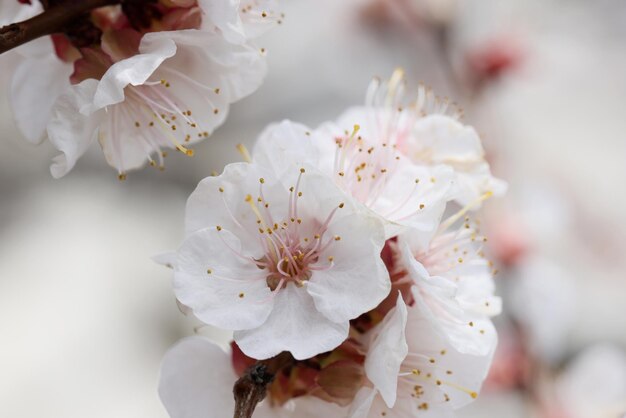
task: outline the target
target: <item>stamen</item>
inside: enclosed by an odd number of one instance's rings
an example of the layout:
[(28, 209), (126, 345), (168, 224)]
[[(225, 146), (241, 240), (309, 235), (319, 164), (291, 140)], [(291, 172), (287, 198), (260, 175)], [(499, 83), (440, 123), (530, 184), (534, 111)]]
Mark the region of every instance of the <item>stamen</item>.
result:
[(443, 232), (466, 214), (470, 210), (488, 199), (493, 196), (493, 192), (489, 191), (469, 203), (455, 214), (451, 216), (445, 221), (441, 224), (439, 228), (439, 232)]
[(252, 158), (246, 147), (242, 144), (237, 144), (236, 147), (238, 151), (246, 162), (250, 163), (252, 162)]

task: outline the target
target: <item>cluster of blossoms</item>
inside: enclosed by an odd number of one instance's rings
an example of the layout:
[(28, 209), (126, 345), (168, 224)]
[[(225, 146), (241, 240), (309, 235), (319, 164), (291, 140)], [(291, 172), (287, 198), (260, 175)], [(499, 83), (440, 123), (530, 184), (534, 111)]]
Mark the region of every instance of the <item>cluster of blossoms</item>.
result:
[[(166, 149), (175, 149), (187, 155), (194, 154), (188, 146), (208, 137), (224, 121), (230, 104), (255, 91), (260, 85), (265, 73), (265, 49), (254, 46), (252, 40), (281, 22), (283, 17), (272, 0), (153, 0), (122, 3), (93, 10), (86, 20), (75, 24), (64, 33), (50, 36), (19, 48), (18, 53), (22, 56), (11, 83), (11, 100), (17, 125), (29, 142), (38, 143), (47, 138), (62, 154), (54, 158), (51, 168), (52, 175), (57, 178), (68, 173), (93, 142), (98, 141), (109, 164), (117, 170), (120, 179), (124, 179), (127, 171), (149, 164), (163, 169)], [(3, 8), (1, 20), (21, 20), (40, 11), (41, 4)]]
[(185, 239), (177, 252), (159, 257), (159, 261), (174, 269), (174, 291), (179, 302), (206, 324), (235, 332), (229, 355), (204, 337), (188, 337), (170, 350), (163, 362), (160, 389), (162, 401), (173, 418), (224, 417), (235, 407), (230, 387), (249, 365), (288, 351), (292, 361), (280, 370), (254, 415), (260, 417), (446, 417), (476, 398), (491, 362), (498, 337), (489, 318), (500, 312), (500, 299), (494, 295), (493, 266), (485, 257), (479, 223), (473, 215), (487, 197), (503, 193), (506, 186), (492, 176), (477, 133), (460, 121), (461, 111), (421, 85), (414, 94), (407, 94), (402, 71), (396, 71), (389, 81), (374, 80), (368, 90), (366, 106), (351, 108), (335, 122), (327, 123), (314, 130), (288, 120), (268, 127), (261, 135), (247, 162), (229, 164), (221, 175), (203, 179), (187, 201)]

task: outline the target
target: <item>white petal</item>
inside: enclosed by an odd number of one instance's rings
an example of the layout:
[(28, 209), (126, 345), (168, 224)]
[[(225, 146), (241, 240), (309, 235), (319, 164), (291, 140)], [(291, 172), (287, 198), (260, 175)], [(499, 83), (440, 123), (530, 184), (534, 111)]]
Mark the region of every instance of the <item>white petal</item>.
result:
[(455, 199), (462, 205), (467, 205), (472, 204), (472, 210), (478, 209), (482, 206), (475, 201), (485, 193), (491, 193), (495, 196), (500, 196), (504, 195), (508, 187), (507, 183), (502, 180), (496, 178), (492, 175), (488, 164), (484, 162), (470, 171), (462, 172), (457, 170), (456, 182), (457, 180), (458, 195)]
[[(267, 185), (270, 186), (271, 178), (262, 169), (257, 166), (246, 163), (233, 163), (226, 166), (222, 174), (216, 177), (208, 177), (202, 180), (187, 201), (185, 220), (185, 230), (187, 235), (203, 228), (220, 226), (236, 234), (248, 251), (254, 251), (253, 247), (260, 249), (257, 219), (249, 204), (245, 200), (246, 194), (257, 195), (259, 187), (259, 178), (267, 178)], [(251, 254), (258, 258), (262, 256), (263, 251)]]
[[(163, 49), (161, 45), (166, 45), (170, 42), (174, 42), (177, 47), (176, 55), (165, 63), (164, 68), (174, 68), (195, 80), (207, 89), (195, 88), (195, 94), (199, 94), (210, 100), (224, 100), (229, 104), (250, 94), (259, 87), (266, 73), (266, 60), (261, 52), (249, 45), (234, 45), (227, 42), (220, 36), (199, 30), (181, 30), (168, 32), (155, 32), (146, 34), (143, 38), (140, 47), (140, 52)], [(214, 94), (214, 88), (220, 88), (220, 94)], [(166, 78), (171, 77), (166, 72), (162, 74)]]
[[(472, 127), (464, 125), (457, 120), (445, 115), (436, 114), (424, 117), (414, 123), (412, 134), (405, 143), (400, 146), (404, 153), (416, 161), (427, 162), (431, 164), (445, 164), (453, 167), (457, 175), (457, 184), (459, 195), (457, 199), (461, 205), (470, 204), (486, 192), (490, 192), (496, 195), (502, 195), (506, 190), (506, 183), (493, 177), (486, 161), (480, 138)], [(474, 205), (475, 210), (481, 205)]]
[(11, 104), (17, 127), (29, 142), (37, 144), (43, 140), (47, 124), (50, 118), (53, 105), (59, 96), (70, 87), (69, 78), (73, 70), (72, 65), (65, 63), (55, 56), (49, 37), (47, 40), (48, 53), (34, 57), (22, 59), (20, 64), (16, 68), (11, 81), (10, 96)]
[(342, 238), (333, 243), (323, 255), (324, 259), (332, 255), (334, 266), (326, 271), (318, 271), (314, 272), (308, 283), (307, 290), (314, 300), (317, 309), (330, 319), (337, 322), (341, 322), (353, 319), (377, 306), (389, 293), (391, 286), (389, 275), (380, 255), (384, 242), (384, 234), (382, 225), (379, 220), (366, 214), (354, 213), (335, 219), (329, 226), (328, 234)]
[(454, 118), (439, 114), (433, 114), (417, 120), (413, 126), (412, 139), (416, 142), (412, 144), (406, 146), (414, 146), (407, 151), (416, 153), (425, 149), (429, 149), (429, 155), (434, 164), (472, 164), (482, 162), (484, 157), (484, 153), (479, 136), (472, 127), (464, 125)]
[(297, 360), (306, 359), (335, 348), (347, 338), (349, 325), (347, 321), (341, 324), (331, 321), (321, 314), (315, 306), (312, 298), (304, 288), (299, 288), (292, 284), (288, 284), (286, 288), (279, 291), (275, 298), (274, 309), (265, 323), (260, 327), (253, 330), (237, 331), (234, 336), (235, 340), (244, 353), (253, 358), (262, 359), (271, 357), (283, 351), (289, 351)]
[(161, 399), (171, 418), (220, 418), (231, 415), (234, 410), (234, 399), (232, 393), (232, 388), (237, 378), (234, 372), (230, 357), (218, 347), (205, 338), (199, 337), (189, 337), (179, 342), (168, 351), (163, 360), (158, 391)]
[(217, 27), (228, 41), (234, 43), (243, 43), (247, 40), (244, 28), (239, 14), (240, 4), (240, 0), (199, 0), (198, 4), (203, 11), (202, 28), (206, 30), (212, 30), (213, 27)]
[(286, 120), (279, 123), (269, 125), (260, 135), (255, 144), (253, 151), (253, 156), (254, 162), (270, 169), (278, 176), (282, 175), (286, 169), (293, 165), (311, 165), (318, 168), (318, 152), (317, 148), (313, 143), (313, 135), (311, 130), (304, 125)]
[(388, 238), (407, 230), (427, 240), (435, 233), (445, 209), (447, 203), (452, 197), (454, 174), (451, 168), (439, 165), (431, 168), (409, 164), (403, 164), (397, 170), (371, 209), (390, 222), (386, 226), (386, 234)]
[[(240, 44), (262, 35), (270, 29), (276, 26), (279, 17), (276, 15), (275, 10), (277, 3), (275, 0), (258, 0), (254, 2), (246, 3), (242, 3), (238, 0), (200, 0), (198, 3), (204, 14), (202, 25), (203, 29), (210, 30), (213, 26), (217, 27), (225, 38), (230, 42)], [(246, 9), (249, 4), (251, 9)]]
[[(129, 85), (140, 85), (145, 83), (159, 66), (167, 59), (176, 54), (176, 45), (172, 40), (165, 37), (160, 37), (158, 42), (151, 42), (147, 44), (142, 40), (140, 47), (140, 53), (127, 59), (119, 61), (111, 66), (106, 72), (99, 82), (92, 104), (81, 112), (89, 114), (110, 105), (122, 102), (125, 98), (124, 92), (124, 88)], [(144, 35), (144, 40), (149, 35)]]
[(100, 122), (100, 115), (86, 116), (80, 114), (80, 109), (91, 100), (97, 86), (97, 80), (89, 79), (71, 87), (67, 92), (61, 95), (52, 109), (51, 117), (47, 129), (49, 139), (52, 144), (63, 153), (54, 158), (50, 169), (53, 177), (60, 178), (69, 172), (74, 166), (76, 162), (84, 153), (92, 142), (97, 138), (98, 132), (97, 128)]
[(453, 418), (456, 416), (453, 410), (444, 402), (430, 402), (426, 408), (423, 400), (407, 396), (399, 398), (393, 408), (388, 408), (379, 394), (372, 401), (367, 418), (401, 418), (413, 417), (426, 418)]
[[(324, 417), (335, 418), (344, 417), (346, 413), (346, 408), (340, 407), (339, 405), (329, 402), (327, 402), (313, 396), (302, 396), (292, 400), (283, 408), (284, 410), (289, 408), (290, 410), (282, 412), (281, 417), (306, 418), (315, 418)], [(278, 408), (274, 408), (275, 411)]]
[(365, 361), (365, 370), (368, 378), (380, 393), (388, 407), (392, 408), (395, 404), (399, 373), (401, 365), (408, 353), (408, 347), (406, 342), (405, 331), (407, 323), (407, 309), (401, 295), (399, 293), (396, 307), (389, 311), (377, 329), (373, 331), (376, 336), (370, 346)]
[(221, 328), (235, 330), (255, 328), (263, 324), (272, 310), (273, 300), (264, 276), (250, 256), (245, 254), (244, 259), (233, 252), (241, 252), (241, 245), (238, 238), (227, 230), (217, 231), (214, 227), (197, 231), (186, 239), (179, 250), (175, 266), (174, 289), (178, 300), (183, 304), (192, 308), (196, 317), (208, 324)]

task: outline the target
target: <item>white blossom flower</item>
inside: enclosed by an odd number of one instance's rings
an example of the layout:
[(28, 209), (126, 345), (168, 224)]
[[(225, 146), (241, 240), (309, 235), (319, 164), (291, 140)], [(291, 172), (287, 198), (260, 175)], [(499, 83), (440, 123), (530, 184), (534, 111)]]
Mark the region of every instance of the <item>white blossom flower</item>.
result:
[(327, 123), (312, 133), (304, 126), (287, 121), (268, 127), (259, 139), (254, 149), (253, 158), (258, 163), (272, 168), (279, 176), (288, 161), (307, 163), (317, 167), (331, 177), (339, 187), (384, 220), (387, 239), (409, 229), (416, 233), (423, 232), (432, 234), (439, 222), (452, 188), (452, 170), (444, 165), (428, 167), (412, 163), (398, 153), (394, 146), (375, 135), (367, 125), (359, 125), (360, 120), (351, 117), (349, 112), (340, 119), (339, 124)]
[[(453, 411), (469, 403), (477, 397), (482, 383), (488, 371), (494, 351), (478, 356), (461, 353), (454, 349), (447, 340), (441, 337), (421, 305), (417, 304), (407, 308), (399, 296), (396, 307), (388, 313), (383, 323), (372, 331), (373, 337), (366, 359), (365, 367), (367, 375), (372, 385), (361, 389), (351, 407), (349, 418), (378, 418), (382, 416), (389, 418), (423, 417), (430, 416), (439, 418), (453, 416)], [(490, 323), (490, 332), (494, 332)]]
[(310, 168), (294, 167), (279, 177), (261, 167), (246, 163), (229, 164), (221, 176), (205, 178), (189, 198), (186, 216), (187, 237), (178, 251), (174, 264), (174, 292), (181, 303), (191, 308), (196, 316), (205, 323), (222, 328), (235, 330), (234, 339), (245, 354), (256, 359), (268, 358), (282, 351), (290, 351), (296, 359), (308, 358), (334, 348), (348, 337), (348, 321), (377, 306), (389, 294), (390, 284), (389, 277), (380, 255), (384, 242), (383, 228), (378, 219), (371, 216), (333, 184), (332, 180)]
[[(162, 364), (159, 388), (159, 395), (171, 418), (222, 418), (233, 414), (235, 404), (232, 389), (237, 378), (228, 354), (205, 338), (201, 337), (189, 337), (179, 342), (167, 352)], [(283, 406), (272, 405), (268, 399), (256, 406), (254, 418), (316, 418), (321, 416), (334, 417), (346, 416), (344, 408), (311, 396), (303, 396), (290, 400)]]
[(492, 176), (478, 135), (474, 129), (459, 122), (463, 112), (456, 106), (438, 98), (430, 89), (420, 85), (414, 101), (410, 103), (405, 103), (406, 96), (404, 74), (402, 70), (397, 70), (388, 81), (373, 80), (368, 89), (365, 107), (356, 107), (349, 110), (339, 119), (343, 126), (347, 123), (360, 124), (362, 132), (367, 132), (380, 143), (384, 143), (417, 164), (436, 167), (440, 165), (444, 165), (453, 169), (456, 186), (456, 200), (464, 206), (487, 192), (500, 196), (506, 189), (506, 184)]
[(61, 177), (69, 171), (92, 142), (98, 140), (110, 165), (117, 169), (121, 179), (128, 170), (138, 168), (148, 161), (153, 165), (163, 165), (162, 149), (173, 148), (191, 156), (192, 151), (184, 146), (205, 139), (225, 119), (229, 104), (249, 94), (259, 86), (265, 72), (265, 61), (258, 50), (246, 44), (236, 45), (229, 43), (218, 34), (189, 28), (185, 30), (147, 33), (141, 40), (138, 54), (117, 62), (109, 67), (100, 80), (86, 79), (61, 96), (54, 107), (48, 130), (50, 141), (64, 154), (57, 156), (51, 170), (54, 177)]
[(450, 222), (444, 222), (435, 237), (425, 246), (420, 245), (409, 237), (400, 237), (398, 241), (399, 263), (398, 268), (405, 269), (407, 276), (404, 280), (409, 280), (414, 287), (415, 303), (420, 306), (423, 312), (433, 323), (434, 328), (459, 352), (476, 355), (483, 355), (494, 350), (497, 338), (491, 327), (490, 317), (497, 315), (501, 310), (501, 299), (494, 295), (495, 287), (493, 277), (495, 270), (491, 262), (486, 259), (482, 246), (486, 238), (481, 235), (478, 226), (467, 219), (456, 231), (446, 231), (445, 226)]
[(605, 343), (598, 343), (587, 348), (577, 356), (573, 360), (556, 380), (553, 396), (546, 397), (545, 402), (554, 406), (559, 406), (563, 416), (574, 418), (602, 418), (623, 417), (626, 412), (626, 353), (619, 347)]

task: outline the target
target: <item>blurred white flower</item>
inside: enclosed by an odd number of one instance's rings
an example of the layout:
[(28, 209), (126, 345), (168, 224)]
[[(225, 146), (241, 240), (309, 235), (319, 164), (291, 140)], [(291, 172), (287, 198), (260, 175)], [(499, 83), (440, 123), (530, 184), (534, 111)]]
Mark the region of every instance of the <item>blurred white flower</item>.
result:
[(527, 258), (519, 266), (510, 281), (508, 291), (509, 299), (507, 305), (510, 311), (523, 327), (527, 336), (526, 343), (534, 355), (538, 356), (547, 363), (554, 364), (560, 362), (567, 351), (568, 338), (576, 325), (576, 307), (578, 299), (572, 276), (560, 266), (549, 259), (535, 254)]
[[(204, 337), (191, 337), (183, 340), (170, 349), (163, 360), (159, 385), (159, 395), (171, 418), (221, 418), (232, 415), (235, 404), (232, 391), (233, 386), (237, 379), (229, 355)], [(334, 417), (345, 416), (344, 409), (336, 405), (311, 396), (302, 396), (291, 400), (281, 406), (273, 406), (268, 399), (256, 406), (254, 418), (316, 418), (321, 416)]]
[[(444, 165), (429, 167), (414, 164), (399, 154), (391, 142), (387, 143), (384, 138), (375, 134), (370, 125), (360, 125), (362, 113), (351, 108), (340, 118), (338, 123), (326, 123), (312, 133), (304, 126), (287, 121), (268, 127), (258, 140), (253, 153), (254, 160), (273, 169), (280, 176), (289, 161), (311, 164), (330, 176), (339, 187), (369, 209), (384, 221), (386, 237), (390, 238), (405, 230), (432, 235), (439, 222), (452, 188), (453, 171)], [(351, 130), (344, 130), (349, 126)]]
[[(27, 140), (34, 144), (40, 143), (43, 139), (53, 104), (61, 93), (70, 86), (69, 78), (73, 70), (72, 65), (64, 62), (57, 57), (50, 37), (44, 37), (23, 45), (0, 56), (0, 63), (3, 67), (3, 71), (11, 63), (16, 63), (10, 85), (10, 100), (14, 110), (13, 114), (17, 127)], [(41, 4), (37, 1), (25, 5), (16, 0), (4, 2), (0, 11), (0, 26), (22, 21), (32, 17), (43, 11)]]
[[(56, 157), (51, 167), (52, 175), (57, 178), (69, 172), (91, 143), (98, 140), (110, 165), (117, 169), (120, 179), (126, 178), (126, 171), (138, 168), (146, 163), (163, 168), (163, 149), (175, 149), (191, 155), (186, 145), (205, 139), (225, 120), (229, 105), (256, 90), (262, 82), (266, 71), (265, 50), (252, 45), (250, 41), (283, 21), (283, 15), (276, 10), (276, 1), (207, 1), (170, 0), (164, 3), (165, 10), (157, 25), (162, 31), (144, 34), (119, 23), (132, 18), (113, 11), (99, 13), (95, 20), (104, 27), (100, 45), (77, 49), (62, 34), (55, 38), (54, 49), (49, 36), (20, 48), (25, 52), (12, 80), (12, 105), (18, 127), (30, 142), (37, 143), (43, 139), (46, 128), (49, 139), (62, 154)], [(0, 20), (19, 20), (41, 8), (20, 5), (15, 1), (16, 6), (7, 8)]]
[(556, 382), (556, 393), (561, 409), (565, 412), (565, 416), (569, 418), (620, 418), (626, 416), (626, 353), (617, 347), (609, 345), (597, 345), (588, 348), (574, 359), (573, 363), (568, 366)]
[[(404, 418), (410, 416), (452, 417), (454, 410), (466, 405), (476, 398), (490, 366), (495, 346), (488, 353), (478, 356), (458, 352), (436, 329), (423, 305), (417, 304), (407, 308), (402, 298), (398, 297), (396, 308), (389, 312), (383, 323), (372, 331), (374, 336), (367, 355), (365, 366), (367, 375), (373, 386), (361, 389), (351, 407), (350, 418), (377, 418), (383, 416), (391, 418)], [(496, 334), (490, 322), (485, 330), (492, 334)], [(414, 288), (413, 292), (416, 298), (418, 290)]]
[(199, 30), (185, 30), (147, 33), (141, 40), (138, 54), (117, 62), (109, 67), (100, 80), (89, 78), (74, 86), (61, 96), (54, 107), (48, 130), (50, 141), (64, 154), (57, 156), (51, 170), (54, 177), (61, 177), (70, 170), (92, 142), (99, 140), (108, 163), (118, 170), (120, 178), (124, 178), (126, 171), (140, 167), (148, 161), (153, 165), (162, 164), (162, 149), (173, 148), (192, 156), (192, 151), (184, 146), (207, 138), (212, 131), (225, 120), (229, 104), (251, 93), (261, 84), (265, 71), (265, 61), (258, 50), (246, 44), (236, 45), (230, 44), (217, 34)]
[(174, 264), (176, 297), (204, 322), (222, 328), (235, 330), (234, 339), (246, 355), (259, 359), (268, 358), (282, 351), (290, 351), (296, 359), (304, 359), (335, 348), (348, 337), (348, 321), (374, 308), (388, 295), (390, 288), (389, 276), (379, 254), (384, 244), (383, 226), (333, 184), (332, 180), (313, 169), (293, 167), (279, 177), (261, 167), (246, 163), (229, 164), (221, 176), (205, 178), (189, 198), (186, 216), (187, 237), (178, 252)]

